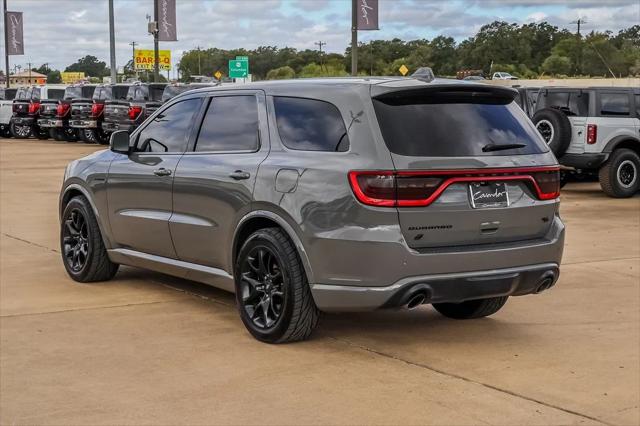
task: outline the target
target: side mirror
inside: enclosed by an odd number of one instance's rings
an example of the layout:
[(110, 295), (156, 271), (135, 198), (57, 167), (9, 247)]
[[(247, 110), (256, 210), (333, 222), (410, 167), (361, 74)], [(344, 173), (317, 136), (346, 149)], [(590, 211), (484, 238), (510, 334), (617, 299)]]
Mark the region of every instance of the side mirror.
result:
[(110, 147), (111, 151), (128, 155), (130, 152), (130, 138), (128, 132), (123, 130), (113, 132), (111, 135), (110, 140)]

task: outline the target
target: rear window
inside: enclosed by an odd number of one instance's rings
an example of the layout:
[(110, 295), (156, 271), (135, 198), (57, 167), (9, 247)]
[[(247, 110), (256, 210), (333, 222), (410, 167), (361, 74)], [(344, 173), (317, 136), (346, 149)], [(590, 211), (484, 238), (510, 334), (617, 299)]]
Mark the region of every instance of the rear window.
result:
[(27, 99), (27, 95), (28, 93), (27, 88), (23, 87), (22, 87), (18, 89), (17, 90), (16, 95), (14, 99)]
[(65, 90), (63, 89), (49, 89), (47, 95), (48, 99), (62, 99), (64, 96)]
[(187, 85), (182, 85), (184, 86), (166, 86), (163, 92), (161, 99), (163, 103), (179, 94), (191, 89), (193, 89), (191, 87)]
[(16, 89), (4, 89), (0, 91), (0, 99), (5, 100), (11, 100), (15, 98), (16, 94)]
[(126, 100), (127, 96), (130, 86), (113, 86), (109, 87), (104, 87), (104, 93), (100, 96), (103, 96), (99, 99), (114, 100)]
[(626, 116), (630, 114), (630, 98), (628, 94), (624, 93), (601, 93), (601, 115), (605, 115)]
[(149, 86), (149, 96), (150, 100), (156, 101), (160, 101), (162, 98), (163, 93), (165, 86), (166, 85), (151, 85), (153, 86)]
[[(391, 152), (399, 155), (442, 157), (535, 154), (547, 151), (537, 132), (520, 107), (509, 99), (490, 96), (479, 97), (474, 93), (455, 92), (435, 93), (402, 97), (396, 96), (372, 100), (385, 143)], [(518, 145), (508, 149), (500, 149), (500, 145)]]
[(64, 95), (64, 99), (73, 99), (82, 97), (82, 92), (81, 87), (77, 86), (79, 87), (66, 87)]
[(547, 93), (541, 92), (542, 96), (539, 97), (539, 103), (536, 107), (538, 110), (544, 108), (553, 108), (561, 110), (571, 116), (579, 116), (584, 117), (588, 116), (589, 108), (589, 93), (577, 91), (560, 91), (556, 92), (552, 91)]
[(41, 90), (37, 87), (33, 87), (29, 89), (28, 90), (27, 97), (30, 99), (39, 100), (41, 96), (40, 95)]
[(280, 138), (287, 148), (298, 150), (338, 152), (346, 152), (349, 148), (349, 142), (346, 127), (339, 111), (333, 104), (323, 101), (310, 99), (287, 97), (274, 97), (276, 120)]
[(149, 95), (148, 86), (143, 85), (130, 86), (126, 97), (128, 100), (139, 101), (143, 101), (148, 100)]

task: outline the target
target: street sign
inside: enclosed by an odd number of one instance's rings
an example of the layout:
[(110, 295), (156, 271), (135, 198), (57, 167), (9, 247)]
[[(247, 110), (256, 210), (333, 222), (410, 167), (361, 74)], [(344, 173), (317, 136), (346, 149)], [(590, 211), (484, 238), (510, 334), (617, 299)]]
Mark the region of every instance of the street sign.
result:
[(220, 80), (223, 75), (220, 71), (216, 71), (216, 73), (214, 75), (215, 78), (219, 80)]
[(243, 60), (247, 61), (249, 60), (248, 56), (236, 56), (235, 60)]
[(236, 59), (232, 60), (229, 60), (228, 66), (229, 70), (229, 78), (247, 78), (249, 71), (249, 64), (248, 60), (241, 59), (241, 60)]
[(403, 64), (404, 65), (401, 65), (399, 69), (400, 73), (404, 76), (408, 73), (409, 69)]

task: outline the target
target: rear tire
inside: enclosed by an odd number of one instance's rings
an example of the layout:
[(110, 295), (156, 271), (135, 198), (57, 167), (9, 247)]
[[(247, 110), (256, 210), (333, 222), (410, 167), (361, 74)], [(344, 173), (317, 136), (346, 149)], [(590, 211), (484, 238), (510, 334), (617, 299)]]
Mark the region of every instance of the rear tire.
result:
[(65, 141), (64, 135), (62, 131), (62, 130), (56, 128), (52, 128), (48, 131), (50, 132), (50, 137), (55, 140), (58, 141)]
[(67, 203), (63, 212), (60, 235), (60, 241), (63, 264), (68, 274), (73, 280), (84, 283), (88, 282), (105, 281), (112, 279), (120, 266), (110, 261), (101, 234), (98, 224), (92, 209), (86, 198), (82, 196), (76, 196)]
[(640, 156), (631, 149), (615, 149), (605, 164), (599, 169), (599, 181), (602, 189), (608, 196), (616, 198), (627, 198), (633, 196), (640, 188)]
[(285, 233), (280, 228), (265, 228), (252, 233), (240, 249), (235, 266), (236, 288), (236, 299), (241, 318), (248, 331), (258, 340), (269, 343), (280, 343), (297, 341), (307, 339), (319, 322), (319, 313), (312, 296), (302, 264), (295, 247)]
[(84, 142), (92, 144), (98, 144), (97, 131), (93, 129), (80, 129), (76, 131), (80, 134), (81, 138)]
[(436, 303), (432, 305), (439, 313), (446, 317), (454, 319), (474, 319), (489, 316), (499, 311), (504, 306), (508, 299), (508, 296), (494, 297), (494, 298), (472, 300), (459, 303)]
[(32, 127), (28, 125), (15, 125), (15, 123), (11, 123), (10, 126), (10, 131), (13, 137), (19, 139), (25, 139), (29, 138), (32, 134)]
[(535, 113), (532, 120), (536, 128), (554, 154), (559, 158), (565, 153), (568, 148), (571, 141), (572, 133), (572, 126), (567, 116), (561, 111), (550, 108), (544, 108)]
[(38, 127), (34, 127), (33, 132), (33, 133), (37, 138), (41, 140), (45, 140), (49, 138), (49, 133), (48, 129)]
[(79, 136), (77, 130), (73, 128), (64, 128), (62, 131), (64, 139), (68, 142), (77, 142), (79, 138)]

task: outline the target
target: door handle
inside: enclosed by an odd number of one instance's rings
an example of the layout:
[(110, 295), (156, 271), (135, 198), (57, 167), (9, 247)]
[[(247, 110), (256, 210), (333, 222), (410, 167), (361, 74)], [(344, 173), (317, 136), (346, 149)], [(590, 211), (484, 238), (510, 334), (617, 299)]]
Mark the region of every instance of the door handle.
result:
[(232, 173), (228, 176), (235, 180), (242, 180), (249, 179), (250, 177), (250, 173), (241, 170), (237, 170)]
[(154, 175), (159, 176), (170, 176), (172, 172), (171, 171), (171, 170), (163, 168), (161, 168), (153, 171)]

